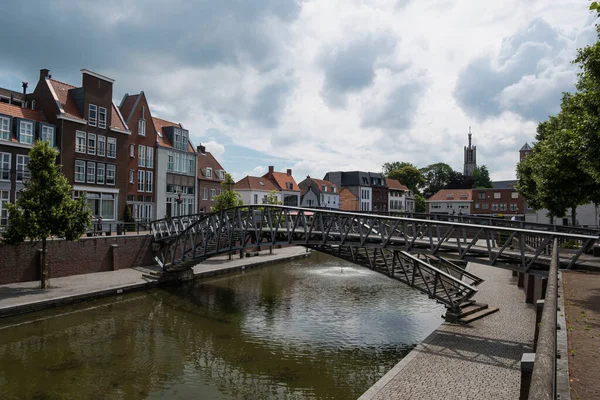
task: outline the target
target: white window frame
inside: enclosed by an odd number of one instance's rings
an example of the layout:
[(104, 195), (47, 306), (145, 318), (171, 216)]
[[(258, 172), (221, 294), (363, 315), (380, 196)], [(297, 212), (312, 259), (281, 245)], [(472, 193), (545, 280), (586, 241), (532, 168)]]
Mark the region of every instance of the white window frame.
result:
[(208, 167), (206, 169), (206, 177), (208, 178), (212, 178), (212, 168)]
[(9, 141), (10, 141), (11, 137), (10, 124), (10, 118), (6, 117), (0, 116), (0, 140)]
[(87, 146), (88, 154), (91, 155), (95, 155), (96, 153), (96, 134), (92, 133), (88, 133), (87, 136), (88, 140), (87, 141)]
[(134, 170), (129, 170), (129, 183), (132, 184), (134, 183)]
[(102, 135), (98, 135), (97, 138), (97, 155), (100, 156), (105, 156), (106, 154), (106, 136)]
[[(107, 157), (110, 158), (116, 158), (117, 148), (117, 143), (116, 138), (112, 137), (108, 137), (107, 140)], [(111, 153), (111, 143), (114, 147), (114, 153)]]
[(214, 201), (214, 197), (216, 196), (216, 189), (210, 189), (210, 200), (213, 201)]
[(142, 119), (139, 120), (138, 127), (138, 135), (142, 136), (146, 136), (146, 120), (142, 118)]
[(138, 167), (145, 167), (146, 151), (146, 146), (142, 145), (139, 145), (138, 148)]
[[(106, 164), (106, 184), (109, 185), (114, 186), (116, 183), (116, 165), (112, 164)], [(109, 181), (110, 172), (112, 172), (112, 183), (110, 182)]]
[(41, 139), (50, 143), (51, 146), (54, 146), (55, 140), (55, 131), (54, 127), (49, 126), (45, 125), (42, 125), (41, 130)]
[(98, 127), (102, 129), (105, 129), (107, 124), (107, 109), (104, 107), (99, 107), (98, 112)]
[(130, 158), (134, 158), (135, 156), (135, 144), (130, 144), (130, 149), (129, 154), (130, 152)]
[(86, 153), (87, 145), (86, 132), (82, 131), (76, 131), (76, 141), (75, 152), (80, 153)]
[(202, 200), (208, 200), (208, 188), (203, 188), (202, 191)]
[[(105, 184), (106, 180), (105, 165), (104, 163), (98, 163), (96, 166), (96, 172), (97, 176), (96, 180), (96, 184)], [(99, 172), (103, 171), (102, 172), (102, 173)]]
[[(19, 142), (23, 144), (33, 144), (34, 138), (33, 139), (34, 131), (34, 126), (33, 122), (25, 121), (21, 120), (19, 123)], [(29, 139), (26, 141), (23, 139), (25, 138)]]
[[(85, 183), (86, 175), (86, 165), (85, 161), (81, 160), (75, 160), (74, 179), (75, 182)], [(80, 172), (78, 172), (78, 167), (79, 169)]]
[(11, 175), (11, 153), (0, 152), (0, 181), (9, 181), (10, 183)]
[(517, 192), (511, 192), (511, 198), (514, 199), (518, 199), (519, 197), (519, 193)]
[(153, 189), (153, 172), (151, 171), (146, 171), (146, 192), (148, 193), (152, 193)]
[(142, 192), (144, 191), (145, 175), (145, 171), (143, 170), (138, 170), (138, 174), (137, 172), (138, 177), (137, 188), (138, 192)]
[(147, 146), (146, 149), (147, 154), (146, 161), (146, 167), (149, 168), (153, 168), (154, 154), (154, 148), (150, 146)]
[[(89, 183), (95, 183), (96, 177), (96, 167), (95, 162), (87, 161), (86, 176), (86, 182)], [(92, 172), (92, 174), (89, 173)]]
[(91, 126), (96, 126), (97, 124), (98, 111), (98, 107), (94, 104), (89, 103), (88, 114), (88, 124)]
[(501, 192), (494, 192), (493, 198), (496, 199), (500, 199), (501, 197)]
[[(30, 173), (28, 168), (27, 165), (29, 161), (29, 157), (30, 156), (26, 155), (17, 154), (16, 163), (16, 172), (15, 179), (16, 177), (16, 182), (21, 182), (29, 178)], [(21, 173), (21, 179), (19, 179), (19, 173)]]

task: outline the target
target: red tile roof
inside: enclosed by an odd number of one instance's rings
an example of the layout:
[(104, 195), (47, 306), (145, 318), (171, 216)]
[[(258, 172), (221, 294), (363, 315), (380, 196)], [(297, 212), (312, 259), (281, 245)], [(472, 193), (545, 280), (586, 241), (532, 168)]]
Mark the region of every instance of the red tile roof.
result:
[(429, 201), (468, 201), (472, 200), (472, 189), (442, 189), (426, 200)]
[(137, 100), (140, 95), (136, 94), (137, 95), (127, 95), (127, 96), (123, 102), (122, 106), (120, 108), (122, 114), (127, 123), (127, 121), (132, 110)]
[(4, 114), (13, 117), (22, 118), (40, 122), (46, 122), (45, 115), (39, 110), (32, 110), (27, 108), (23, 108), (19, 106), (0, 102), (0, 114)]
[[(220, 164), (214, 157), (210, 152), (205, 152), (204, 154), (200, 153), (198, 155), (198, 173), (197, 175), (198, 179), (214, 181), (221, 182), (221, 180), (216, 173), (217, 170), (225, 170)], [(212, 168), (212, 177), (209, 178), (205, 176), (205, 172), (207, 167)]]
[[(317, 184), (319, 188), (320, 191), (322, 191), (322, 186), (324, 185), (329, 187), (330, 188), (336, 189), (336, 193), (337, 191), (337, 186), (331, 182), (326, 180), (319, 179), (313, 178), (308, 178)], [(333, 192), (333, 190), (329, 191), (328, 189), (328, 192)]]
[(407, 191), (409, 190), (406, 186), (401, 184), (399, 180), (386, 178), (386, 185), (387, 185), (389, 189), (403, 190)]
[(110, 128), (117, 129), (123, 131), (129, 131), (128, 127), (123, 123), (124, 119), (122, 120), (118, 109), (114, 103), (112, 105), (111, 119), (111, 123)]
[(59, 102), (65, 114), (69, 117), (78, 119), (82, 121), (82, 122), (86, 122), (81, 115), (75, 103), (69, 93), (69, 90), (73, 89), (76, 87), (53, 79), (46, 79), (49, 85), (56, 95)]
[(234, 184), (234, 189), (241, 190), (258, 190), (267, 191), (278, 190), (274, 183), (270, 180), (264, 177), (246, 176), (239, 181)]
[[(288, 175), (287, 173), (277, 172), (272, 172), (272, 178), (277, 186), (282, 190), (287, 190), (296, 191), (300, 192), (300, 189), (292, 175)], [(292, 189), (288, 189), (286, 183), (292, 183)], [(271, 173), (266, 173), (268, 174), (263, 175), (264, 178), (268, 178)]]

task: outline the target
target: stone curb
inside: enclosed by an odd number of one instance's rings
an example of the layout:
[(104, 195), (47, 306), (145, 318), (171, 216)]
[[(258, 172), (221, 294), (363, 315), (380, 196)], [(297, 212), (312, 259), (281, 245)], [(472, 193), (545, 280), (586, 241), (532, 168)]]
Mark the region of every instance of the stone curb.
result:
[(568, 344), (567, 331), (568, 327), (566, 321), (566, 310), (564, 302), (564, 297), (563, 288), (564, 282), (562, 273), (559, 269), (558, 292), (558, 297), (557, 324), (560, 329), (557, 330), (557, 349), (558, 355), (556, 367), (556, 390), (561, 400), (570, 400), (570, 385), (568, 359)]

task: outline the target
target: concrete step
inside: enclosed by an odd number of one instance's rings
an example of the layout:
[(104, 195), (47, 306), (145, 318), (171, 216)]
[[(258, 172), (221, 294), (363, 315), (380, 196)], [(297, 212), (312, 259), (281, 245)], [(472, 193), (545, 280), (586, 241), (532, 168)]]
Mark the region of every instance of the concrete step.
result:
[(162, 275), (152, 274), (148, 274), (144, 273), (143, 275), (142, 273), (142, 277), (149, 279), (156, 280), (160, 279), (160, 276)]
[(487, 308), (469, 315), (467, 317), (461, 318), (458, 319), (459, 322), (467, 324), (491, 314), (495, 313), (495, 312), (499, 311), (499, 308), (495, 307), (491, 307), (493, 308)]
[(488, 308), (488, 304), (478, 303), (474, 303), (465, 307), (461, 307), (461, 313), (459, 319), (463, 318), (480, 311)]

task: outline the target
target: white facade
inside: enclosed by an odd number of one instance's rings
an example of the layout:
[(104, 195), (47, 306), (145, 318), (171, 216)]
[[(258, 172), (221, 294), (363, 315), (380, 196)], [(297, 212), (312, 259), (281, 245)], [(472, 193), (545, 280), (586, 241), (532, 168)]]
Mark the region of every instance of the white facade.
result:
[[(244, 205), (249, 205), (264, 204), (264, 201), (271, 191), (265, 190), (241, 189), (235, 189), (241, 196), (242, 201)], [(275, 192), (278, 201), (281, 202), (282, 200), (281, 192)]]
[(390, 212), (397, 211), (406, 211), (406, 196), (403, 190), (389, 189), (388, 200), (388, 209)]
[[(600, 225), (600, 210), (593, 203), (582, 205), (577, 207), (576, 212), (577, 225), (593, 227)], [(542, 209), (536, 211), (532, 210), (528, 210), (525, 216), (526, 221), (546, 224), (550, 224), (550, 219), (547, 215), (549, 210)], [(554, 225), (571, 225), (571, 210), (568, 209), (564, 217), (554, 217)]]
[(319, 203), (319, 200), (317, 195), (314, 191), (309, 189), (304, 195), (302, 198), (301, 206), (304, 207), (317, 207)]
[(472, 204), (472, 200), (460, 200), (456, 201), (446, 200), (439, 201), (427, 201), (429, 208), (429, 212), (435, 214), (463, 215), (471, 214)]
[[(176, 150), (168, 148), (160, 147), (157, 149), (156, 170), (156, 219), (162, 219), (169, 215), (173, 217), (177, 216), (194, 214), (197, 212), (196, 195), (198, 187), (198, 181), (196, 178), (196, 163), (194, 163), (192, 172), (183, 173), (175, 171), (169, 169), (169, 158)], [(186, 177), (193, 178), (193, 186), (186, 187), (186, 190), (176, 182), (172, 183), (168, 183), (168, 175), (174, 176), (183, 175)], [(194, 153), (182, 153), (180, 154), (186, 154), (194, 158), (198, 156)]]
[(325, 207), (330, 208), (339, 209), (339, 193), (321, 192), (320, 197), (320, 203), (321, 207)]
[(368, 186), (359, 186), (359, 193), (360, 207), (360, 211), (372, 211), (372, 188)]

